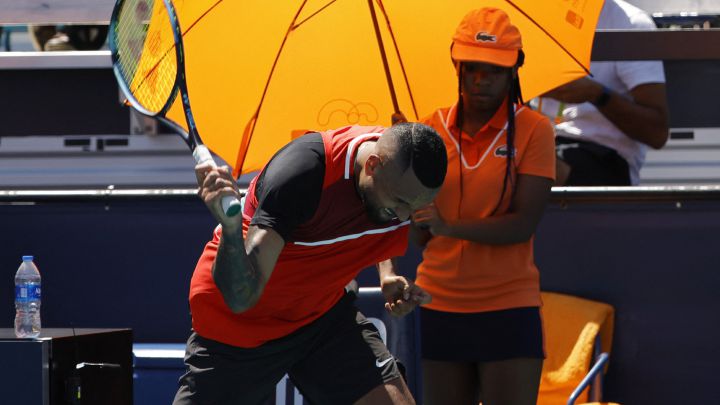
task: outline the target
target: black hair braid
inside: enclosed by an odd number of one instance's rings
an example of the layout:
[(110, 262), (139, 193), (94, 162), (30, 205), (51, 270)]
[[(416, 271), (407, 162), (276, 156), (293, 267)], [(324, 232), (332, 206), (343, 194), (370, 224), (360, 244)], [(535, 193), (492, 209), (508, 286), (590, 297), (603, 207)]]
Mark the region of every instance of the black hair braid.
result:
[(458, 146), (459, 154), (458, 158), (459, 172), (459, 191), (460, 197), (458, 205), (458, 218), (460, 218), (461, 204), (463, 196), (464, 187), (463, 186), (463, 174), (462, 151), (462, 136), (463, 126), (464, 110), (462, 94), (462, 80), (464, 68), (464, 63), (459, 63), (458, 86), (458, 99), (456, 113), (456, 125), (459, 130), (458, 137)]
[[(512, 204), (516, 189), (516, 185), (512, 174), (513, 164), (515, 156), (515, 105), (524, 105), (518, 74), (511, 78), (508, 93), (507, 113), (506, 146), (507, 150), (506, 159), (506, 168), (503, 183), (503, 187), (497, 204), (490, 215), (494, 216), (501, 205), (508, 188), (508, 182), (510, 185), (510, 203)], [(459, 154), (458, 158), (460, 181), (460, 201), (462, 201), (464, 189), (463, 184), (462, 141), (463, 118), (464, 112), (462, 94), (462, 76), (464, 68), (464, 64), (459, 62), (458, 87), (458, 98), (456, 116), (456, 125), (459, 129), (458, 140), (458, 146)], [(524, 51), (518, 50), (518, 58), (513, 68), (515, 70), (524, 64)], [(460, 203), (458, 206), (458, 218), (460, 215)]]
[[(523, 105), (519, 76), (515, 74), (515, 77), (511, 77), (509, 89), (507, 108), (507, 115), (506, 146), (507, 150), (506, 159), (506, 167), (502, 190), (497, 204), (490, 216), (495, 214), (501, 205), (505, 194), (507, 190), (508, 183), (510, 183), (510, 204), (512, 204), (516, 190), (516, 186), (512, 172), (515, 155), (515, 104), (519, 105)], [(524, 52), (519, 50), (517, 61), (513, 69), (517, 69), (524, 64)]]
[(509, 98), (507, 105), (507, 118), (508, 116), (506, 134), (506, 168), (503, 183), (503, 187), (497, 203), (490, 216), (495, 215), (501, 205), (509, 182), (511, 185), (511, 203), (515, 188), (512, 173), (514, 154), (515, 117), (514, 100), (514, 81), (510, 83)]

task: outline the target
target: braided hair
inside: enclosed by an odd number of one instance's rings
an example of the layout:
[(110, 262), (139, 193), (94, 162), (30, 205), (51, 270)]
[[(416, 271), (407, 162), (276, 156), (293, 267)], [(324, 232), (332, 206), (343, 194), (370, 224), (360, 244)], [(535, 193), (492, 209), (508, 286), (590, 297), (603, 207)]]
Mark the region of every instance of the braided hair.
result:
[[(510, 183), (510, 203), (512, 203), (516, 189), (512, 171), (514, 165), (515, 151), (515, 104), (524, 105), (519, 80), (519, 75), (511, 78), (508, 94), (507, 113), (508, 120), (506, 134), (507, 145), (506, 163), (506, 167), (502, 191), (495, 207), (490, 215), (495, 215), (501, 204)], [(464, 189), (462, 178), (463, 169), (462, 164), (462, 133), (464, 114), (463, 116), (464, 109), (462, 97), (462, 79), (464, 68), (464, 64), (460, 61), (458, 79), (458, 98), (456, 118), (456, 126), (460, 129), (460, 134), (458, 138), (459, 151), (460, 185), (460, 199), (462, 199)], [(518, 58), (512, 69), (515, 70), (523, 65), (525, 56), (523, 50), (518, 50)]]

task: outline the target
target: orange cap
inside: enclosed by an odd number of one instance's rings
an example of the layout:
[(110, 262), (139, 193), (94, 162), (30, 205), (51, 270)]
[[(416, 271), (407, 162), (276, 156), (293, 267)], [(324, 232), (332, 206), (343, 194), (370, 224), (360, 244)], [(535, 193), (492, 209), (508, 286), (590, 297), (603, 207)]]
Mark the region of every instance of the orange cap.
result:
[(454, 61), (482, 62), (507, 67), (515, 66), (518, 56), (518, 52), (522, 47), (521, 35), (517, 27), (512, 25), (507, 14), (502, 10), (495, 8), (483, 8), (470, 11), (459, 24), (453, 37), (451, 56)]

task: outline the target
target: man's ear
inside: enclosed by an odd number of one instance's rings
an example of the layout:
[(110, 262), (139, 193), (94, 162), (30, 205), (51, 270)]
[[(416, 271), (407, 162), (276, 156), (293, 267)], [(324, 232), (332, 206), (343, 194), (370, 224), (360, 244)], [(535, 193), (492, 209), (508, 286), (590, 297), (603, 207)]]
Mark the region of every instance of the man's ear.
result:
[(365, 163), (365, 171), (368, 176), (373, 176), (382, 163), (380, 157), (376, 154), (370, 154), (367, 159)]

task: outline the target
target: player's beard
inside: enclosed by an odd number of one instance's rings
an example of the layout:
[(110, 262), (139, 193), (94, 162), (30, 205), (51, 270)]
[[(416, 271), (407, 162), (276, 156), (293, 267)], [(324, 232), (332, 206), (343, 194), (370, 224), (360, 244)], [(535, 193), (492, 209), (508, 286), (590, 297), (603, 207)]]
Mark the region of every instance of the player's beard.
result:
[(358, 189), (358, 193), (364, 206), (367, 215), (371, 222), (378, 224), (384, 224), (391, 221), (396, 217), (386, 211), (386, 208), (381, 207), (373, 201), (373, 200), (363, 189)]

